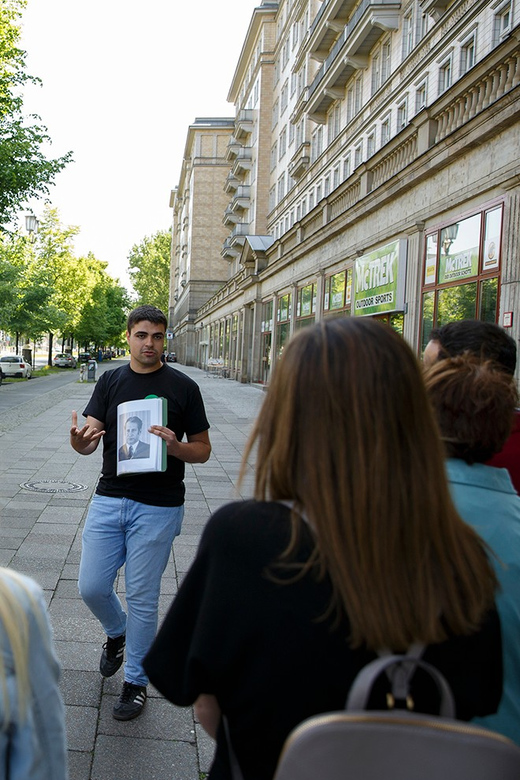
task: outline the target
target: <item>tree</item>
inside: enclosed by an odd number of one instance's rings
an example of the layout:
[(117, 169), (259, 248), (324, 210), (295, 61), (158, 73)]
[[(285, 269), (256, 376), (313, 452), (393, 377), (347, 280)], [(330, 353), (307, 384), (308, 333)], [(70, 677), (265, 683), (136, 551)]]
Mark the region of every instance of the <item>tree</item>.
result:
[(50, 140), (45, 127), (40, 122), (40, 117), (32, 115), (33, 124), (28, 123), (23, 114), (23, 99), (19, 91), (26, 82), (39, 82), (25, 72), (25, 52), (17, 47), (20, 35), (19, 21), (27, 0), (0, 0), (0, 229), (15, 218), (22, 204), (32, 197), (39, 198), (49, 193), (49, 185), (55, 177), (71, 159), (71, 151), (60, 158), (48, 160), (40, 148)]
[(150, 304), (155, 306), (167, 314), (169, 305), (171, 230), (167, 231), (159, 231), (150, 237), (145, 237), (141, 243), (133, 246), (128, 258), (129, 264), (129, 275), (137, 297), (135, 305)]

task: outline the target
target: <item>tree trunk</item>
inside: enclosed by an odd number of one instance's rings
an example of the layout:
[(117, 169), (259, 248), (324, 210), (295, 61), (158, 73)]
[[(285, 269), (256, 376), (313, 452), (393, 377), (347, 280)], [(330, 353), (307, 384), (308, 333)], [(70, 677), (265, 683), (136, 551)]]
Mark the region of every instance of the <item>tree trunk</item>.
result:
[(15, 354), (18, 355), (19, 343), (19, 335), (20, 335), (18, 331), (16, 331), (15, 338)]
[(53, 340), (53, 333), (49, 332), (48, 337), (49, 335), (48, 344), (48, 366), (52, 368), (52, 362)]

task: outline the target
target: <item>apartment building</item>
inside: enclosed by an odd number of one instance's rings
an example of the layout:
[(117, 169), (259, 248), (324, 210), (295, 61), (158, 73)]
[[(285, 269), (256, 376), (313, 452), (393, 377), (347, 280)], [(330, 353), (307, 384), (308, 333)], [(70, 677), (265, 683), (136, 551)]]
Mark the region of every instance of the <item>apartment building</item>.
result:
[(235, 124), (228, 148), (227, 202), (221, 214), (228, 232), (221, 247), (221, 259), (227, 261), (227, 280), (199, 307), (194, 319), (194, 362), (203, 366), (208, 357), (221, 359), (229, 375), (240, 380), (265, 383), (288, 338), (296, 330), (327, 316), (369, 316), (381, 318), (400, 331), (419, 355), (433, 326), (469, 316), (500, 323), (517, 339), (520, 334), (519, 263), (518, 258), (520, 199), (518, 118), (520, 109), (520, 11), (511, 1), (453, 0), (283, 0), (263, 3), (254, 10), (229, 95), (235, 107)]
[(227, 206), (228, 196), (224, 189), (229, 170), (227, 155), (228, 142), (235, 128), (235, 118), (197, 118), (188, 130), (179, 183), (170, 195), (170, 206), (173, 210), (170, 286), (169, 330), (174, 336), (170, 349), (176, 352), (179, 360), (187, 364), (193, 364), (198, 357), (200, 337), (196, 342), (194, 325), (198, 309), (219, 289), (228, 277), (228, 269), (221, 259), (220, 252), (227, 235), (227, 228), (222, 223), (222, 215)]

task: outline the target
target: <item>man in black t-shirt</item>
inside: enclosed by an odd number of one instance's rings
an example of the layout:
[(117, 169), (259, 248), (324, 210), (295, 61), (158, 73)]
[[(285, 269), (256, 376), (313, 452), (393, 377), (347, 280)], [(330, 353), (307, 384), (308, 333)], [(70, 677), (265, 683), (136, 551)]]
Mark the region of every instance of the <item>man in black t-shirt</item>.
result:
[[(84, 601), (101, 623), (107, 636), (100, 659), (100, 673), (106, 677), (112, 676), (122, 665), (126, 646), (123, 691), (112, 713), (117, 720), (130, 720), (140, 714), (146, 701), (147, 677), (142, 666), (142, 661), (156, 634), (160, 583), (175, 536), (180, 533), (183, 516), (184, 492), (184, 463), (202, 463), (208, 460), (211, 450), (208, 432), (209, 426), (199, 388), (189, 377), (161, 362), (167, 322), (163, 312), (151, 306), (141, 306), (130, 313), (127, 325), (127, 339), (130, 350), (130, 364), (101, 374), (85, 411), (86, 425), (78, 428), (76, 411), (72, 413), (71, 444), (77, 453), (87, 455), (94, 452), (103, 438), (103, 461), (102, 474), (90, 506), (83, 533), (79, 580), (79, 590)], [(168, 402), (167, 426), (152, 425), (148, 431), (167, 442), (167, 471), (117, 476), (117, 408), (120, 403), (144, 398), (150, 395), (165, 397)], [(127, 613), (114, 590), (115, 577), (124, 563)]]

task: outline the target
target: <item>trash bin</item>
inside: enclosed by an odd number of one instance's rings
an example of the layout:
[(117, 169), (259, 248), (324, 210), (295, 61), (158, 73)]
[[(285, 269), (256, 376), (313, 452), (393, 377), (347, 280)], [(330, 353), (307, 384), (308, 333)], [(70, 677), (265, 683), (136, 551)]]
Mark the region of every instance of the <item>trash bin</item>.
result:
[(96, 372), (97, 364), (95, 360), (92, 359), (88, 361), (87, 368), (87, 382), (96, 382)]
[(23, 360), (32, 366), (32, 350), (30, 347), (26, 346), (22, 348), (22, 354)]

